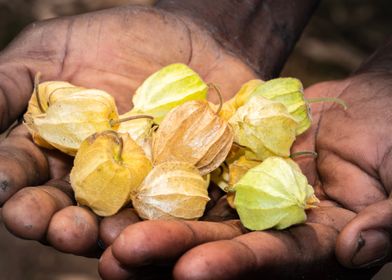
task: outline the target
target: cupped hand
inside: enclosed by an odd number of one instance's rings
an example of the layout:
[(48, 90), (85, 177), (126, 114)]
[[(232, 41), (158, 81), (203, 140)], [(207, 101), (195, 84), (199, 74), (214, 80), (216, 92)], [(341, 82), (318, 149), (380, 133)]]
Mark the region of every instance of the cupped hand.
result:
[(306, 90), (306, 98), (327, 97), (339, 97), (347, 103), (348, 109), (344, 110), (339, 106), (327, 103), (311, 105), (313, 114), (313, 127), (298, 139), (292, 151), (315, 150), (319, 155), (317, 159), (302, 157), (297, 160), (321, 200), (319, 207), (308, 211), (307, 223), (279, 231), (274, 230), (249, 232), (241, 226), (238, 220), (234, 220), (223, 198), (208, 214), (205, 219), (222, 218), (223, 222), (187, 221), (145, 221), (128, 226), (104, 253), (99, 264), (101, 276), (105, 279), (140, 279), (147, 275), (154, 279), (161, 279), (158, 271), (169, 273), (172, 266), (174, 279), (369, 279), (382, 265), (391, 259), (391, 236), (392, 204), (390, 198), (392, 178), (391, 167), (392, 126), (390, 125), (392, 100), (390, 65), (385, 69), (375, 55), (373, 59), (362, 67), (361, 71), (345, 80), (318, 84)]
[[(0, 129), (4, 131), (22, 114), (26, 107), (32, 91), (34, 77), (37, 72), (42, 72), (42, 80), (64, 80), (79, 86), (102, 89), (114, 96), (120, 113), (130, 110), (132, 93), (151, 74), (166, 65), (173, 63), (185, 63), (199, 73), (206, 82), (213, 82), (221, 87), (222, 92), (227, 96), (233, 95), (244, 82), (255, 77), (254, 72), (234, 54), (227, 51), (219, 44), (207, 30), (194, 23), (191, 17), (179, 16), (162, 10), (151, 8), (138, 8), (129, 6), (71, 17), (62, 18), (30, 24), (0, 55)], [(75, 206), (71, 189), (67, 180), (45, 182), (51, 179), (60, 179), (69, 172), (73, 159), (57, 152), (40, 149), (33, 144), (25, 128), (21, 126), (12, 131), (0, 144), (0, 206), (5, 203), (2, 213), (5, 225), (12, 233), (23, 238), (38, 240), (51, 245), (61, 251), (83, 255), (96, 255), (99, 232), (104, 243), (109, 243), (125, 225), (138, 220), (131, 211), (101, 221), (87, 209)], [(40, 187), (24, 187), (41, 185)]]

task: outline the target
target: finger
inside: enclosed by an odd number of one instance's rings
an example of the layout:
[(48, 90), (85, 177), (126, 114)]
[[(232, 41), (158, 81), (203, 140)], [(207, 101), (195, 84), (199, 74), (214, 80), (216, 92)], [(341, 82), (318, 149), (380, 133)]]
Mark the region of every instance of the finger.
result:
[(104, 219), (100, 222), (99, 231), (99, 236), (105, 246), (110, 246), (114, 241), (126, 227), (132, 224), (136, 223), (140, 221), (140, 219), (134, 209), (127, 208), (122, 210), (118, 213), (112, 216), (103, 218)]
[(47, 234), (47, 240), (51, 246), (60, 251), (73, 254), (87, 256), (96, 256), (99, 254), (98, 239), (98, 234), (99, 230), (98, 223), (98, 218), (90, 210), (76, 206), (68, 206), (54, 214), (50, 222)]
[(14, 135), (7, 138), (0, 142), (0, 206), (10, 197), (20, 189), (25, 186), (31, 186), (41, 184), (47, 180), (49, 175), (49, 167), (47, 159), (40, 149), (36, 146), (27, 138), (23, 136), (18, 136)]
[(176, 264), (173, 273), (175, 279), (213, 279), (217, 280), (224, 279), (258, 279), (262, 277), (266, 279), (335, 279), (340, 267), (334, 260), (333, 250), (337, 233), (334, 229), (323, 225), (315, 224), (300, 225), (284, 231), (254, 232), (242, 235), (231, 240), (223, 240), (204, 244), (196, 247), (182, 256)]
[(5, 203), (2, 212), (4, 224), (11, 233), (19, 237), (26, 239), (38, 240), (39, 241), (45, 239), (50, 220), (55, 213), (61, 209), (72, 204), (72, 201), (69, 196), (48, 182), (46, 186), (32, 187), (28, 187), (21, 190)]
[(99, 263), (99, 267), (98, 271), (102, 279), (109, 280), (126, 280), (135, 279), (135, 280), (172, 279), (171, 274), (172, 268), (169, 266), (149, 266), (129, 269), (121, 265), (116, 258), (112, 255), (111, 246), (105, 250), (102, 256)]
[(347, 267), (370, 267), (380, 265), (390, 260), (392, 251), (391, 243), (392, 223), (392, 200), (388, 199), (370, 206), (361, 211), (342, 231), (337, 239), (336, 250), (337, 257), (342, 264)]
[(144, 221), (130, 226), (125, 229), (115, 241), (112, 246), (112, 251), (115, 258), (122, 264), (128, 267), (137, 267), (148, 264), (159, 264), (171, 262), (176, 259), (189, 249), (197, 245), (210, 241), (224, 239), (229, 239), (242, 234), (242, 229), (237, 222), (218, 223), (193, 221)]
[(100, 275), (102, 279), (119, 280), (123, 280), (129, 279), (132, 277), (132, 273), (121, 265), (113, 256), (111, 247), (110, 247), (105, 250), (100, 259), (98, 269), (99, 275)]

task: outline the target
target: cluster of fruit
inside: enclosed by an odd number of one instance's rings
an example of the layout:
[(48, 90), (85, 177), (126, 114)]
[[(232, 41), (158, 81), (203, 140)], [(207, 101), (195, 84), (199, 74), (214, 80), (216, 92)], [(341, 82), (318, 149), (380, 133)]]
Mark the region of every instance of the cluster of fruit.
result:
[[(54, 81), (39, 83), (38, 75), (24, 120), (36, 144), (45, 148), (59, 150), (75, 157), (70, 177), (77, 202), (92, 209), (99, 216), (109, 216), (115, 214), (122, 208), (131, 204), (142, 219), (198, 219), (203, 215), (208, 199), (208, 187), (211, 180), (227, 192), (228, 203), (236, 209), (244, 226), (252, 230), (272, 228), (282, 229), (306, 220), (305, 208), (313, 207), (317, 201), (312, 188), (296, 163), (290, 159), (290, 149), (298, 135), (310, 128), (309, 100), (305, 100), (301, 81), (291, 78), (281, 78), (268, 81), (252, 80), (244, 84), (237, 94), (227, 102), (216, 105), (206, 100), (209, 89), (220, 90), (214, 85), (205, 83), (198, 74), (184, 64), (172, 64), (161, 69), (146, 79), (133, 96), (133, 110), (119, 116), (113, 97), (104, 91), (77, 87), (66, 82)], [(343, 104), (341, 100), (326, 100)]]

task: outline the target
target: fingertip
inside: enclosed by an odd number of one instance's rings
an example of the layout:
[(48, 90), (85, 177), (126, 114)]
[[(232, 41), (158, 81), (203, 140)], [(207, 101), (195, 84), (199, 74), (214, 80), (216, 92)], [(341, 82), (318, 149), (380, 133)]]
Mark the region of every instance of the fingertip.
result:
[(371, 267), (383, 264), (390, 259), (392, 246), (390, 234), (385, 230), (390, 224), (392, 220), (392, 206), (388, 200), (371, 205), (363, 210), (352, 220), (348, 223), (340, 233), (337, 239), (335, 250), (335, 253), (338, 260), (343, 266), (350, 268), (356, 268)]
[(50, 222), (47, 234), (47, 240), (52, 246), (58, 250), (66, 253), (70, 253), (78, 255), (89, 255), (98, 250), (98, 219), (91, 211), (81, 207), (75, 206), (70, 206), (61, 210), (54, 214)]
[(151, 244), (154, 233), (154, 226), (149, 221), (145, 221), (126, 227), (112, 244), (112, 253), (115, 258), (121, 263), (128, 266), (136, 267), (144, 265), (150, 263), (151, 251)]
[(98, 271), (102, 279), (107, 280), (105, 279), (120, 280), (124, 280), (128, 279), (132, 277), (132, 273), (120, 265), (120, 263), (114, 257), (112, 253), (112, 248), (108, 247), (104, 252), (99, 260)]
[(28, 187), (23, 189), (18, 192), (10, 199), (6, 202), (3, 208), (3, 214), (4, 224), (11, 233), (19, 237), (27, 239), (38, 240), (44, 239), (49, 225), (50, 220), (54, 213), (67, 205), (71, 204), (70, 199), (64, 194), (57, 190), (44, 186), (40, 187)]
[(174, 279), (179, 280), (185, 279), (189, 280), (198, 279), (196, 280), (223, 279), (240, 279), (241, 271), (245, 271), (248, 266), (246, 263), (242, 263), (240, 259), (236, 257), (242, 254), (241, 253), (238, 247), (232, 242), (234, 241), (219, 241), (203, 244), (192, 249), (182, 256), (177, 262), (173, 270), (173, 275)]
[(105, 217), (101, 222), (99, 228), (99, 234), (100, 238), (106, 246), (111, 245), (114, 241), (126, 227), (130, 225), (135, 223), (140, 222), (140, 218), (137, 215), (133, 209), (122, 209), (119, 213), (109, 217)]

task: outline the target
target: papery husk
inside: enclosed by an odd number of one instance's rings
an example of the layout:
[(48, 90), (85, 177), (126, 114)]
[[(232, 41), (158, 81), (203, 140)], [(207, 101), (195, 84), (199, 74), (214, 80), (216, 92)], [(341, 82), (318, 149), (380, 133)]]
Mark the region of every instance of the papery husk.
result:
[(260, 161), (248, 160), (245, 156), (241, 156), (239, 159), (228, 165), (229, 171), (229, 185), (231, 186), (230, 191), (233, 191), (236, 183), (252, 168), (260, 164)]
[(133, 103), (134, 107), (131, 112), (138, 114), (145, 114), (153, 116), (155, 122), (159, 124), (170, 110), (190, 100), (201, 100), (206, 99), (208, 88), (207, 84), (201, 79), (199, 75), (185, 64), (177, 63), (164, 67), (147, 78), (137, 90), (133, 98)]
[[(154, 121), (149, 118), (138, 118), (140, 119), (135, 119), (128, 121), (121, 122), (118, 127), (117, 132), (122, 133), (128, 133), (133, 140), (140, 146), (142, 147), (145, 153), (149, 159), (152, 159), (152, 141), (153, 129)], [(119, 116), (119, 120), (126, 119), (133, 116), (139, 116), (133, 112), (129, 112)]]
[(242, 85), (242, 86), (238, 92), (236, 93), (234, 97), (224, 103), (223, 103), (221, 111), (219, 112), (219, 116), (228, 121), (234, 114), (238, 108), (244, 105), (248, 99), (249, 97), (257, 87), (264, 83), (264, 81), (256, 79), (255, 80), (251, 80)]
[(39, 135), (47, 142), (59, 150), (72, 156), (75, 155), (82, 141), (94, 133), (117, 128), (111, 125), (112, 121), (116, 121), (118, 117), (116, 106), (112, 96), (103, 91), (92, 89), (83, 89), (69, 94), (58, 96), (56, 100), (51, 103), (44, 114), (38, 115), (33, 118), (33, 123)]
[(233, 140), (233, 134), (232, 129), (228, 123), (217, 115), (211, 108), (207, 101), (202, 100), (200, 101), (190, 101), (177, 107), (168, 113), (153, 138), (153, 163), (157, 164), (168, 161), (179, 161), (191, 163), (199, 169), (202, 175), (208, 174), (219, 166), (225, 159), (230, 150)]
[(271, 228), (284, 229), (292, 225), (302, 223), (306, 221), (306, 217), (305, 208), (314, 207), (318, 200), (314, 195), (313, 187), (308, 184), (307, 180), (296, 163), (290, 159), (285, 159), (278, 157), (269, 157), (259, 165), (249, 170), (235, 185), (235, 189), (236, 193), (234, 203), (243, 225), (247, 228), (253, 230), (263, 230)]
[(277, 78), (268, 81), (258, 86), (249, 97), (249, 100), (256, 96), (262, 96), (270, 100), (280, 102), (285, 105), (288, 111), (294, 118), (298, 122), (298, 126), (296, 130), (296, 135), (299, 135), (306, 131), (311, 125), (312, 119), (311, 120), (310, 108), (306, 102), (304, 97), (303, 86), (300, 80), (293, 78)]
[(252, 168), (260, 164), (260, 162), (258, 161), (248, 160), (245, 156), (241, 156), (236, 160), (228, 164), (228, 186), (225, 191), (227, 192), (227, 201), (230, 207), (235, 208), (234, 202), (235, 194), (235, 184)]
[[(23, 117), (25, 125), (32, 136), (33, 141), (38, 145), (45, 148), (51, 149), (55, 148), (39, 136), (36, 128), (33, 123), (33, 118), (38, 115), (45, 113), (49, 105), (49, 97), (55, 92), (61, 91), (63, 92), (74, 91), (76, 87), (68, 82), (60, 81), (49, 81), (38, 84), (38, 92), (40, 97), (38, 100), (36, 88), (34, 88), (32, 95), (29, 101), (27, 110)], [(40, 101), (40, 104), (37, 103)]]
[(298, 124), (294, 118), (289, 114), (285, 106), (279, 102), (271, 101), (260, 96), (256, 96), (251, 99), (251, 102), (247, 102), (244, 106), (240, 107), (229, 121), (233, 128), (235, 137), (234, 141), (246, 149), (245, 155), (247, 159), (262, 161), (271, 156), (276, 156), (288, 157), (290, 154), (290, 149), (296, 137), (296, 129)]
[(228, 192), (227, 191), (229, 188), (229, 171), (228, 166), (225, 162), (219, 166), (220, 167), (216, 169), (211, 172), (211, 181), (224, 191)]
[(132, 196), (133, 205), (138, 214), (141, 218), (150, 220), (163, 219), (178, 219), (193, 220), (197, 219), (203, 215), (206, 205), (209, 200), (207, 189), (208, 185), (199, 172), (194, 166), (186, 162), (165, 162), (154, 167), (137, 190)]
[(79, 205), (83, 205), (89, 207), (99, 216), (110, 216), (115, 214), (124, 206), (130, 202), (132, 192), (136, 190), (152, 168), (152, 164), (145, 154), (141, 147), (134, 142), (128, 134), (118, 134), (113, 131), (105, 131), (103, 132), (94, 134), (83, 141), (76, 155), (73, 167), (70, 176), (71, 184), (75, 193), (75, 197)]

